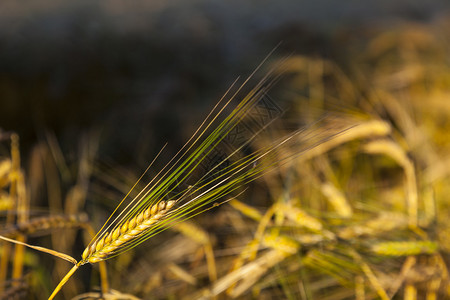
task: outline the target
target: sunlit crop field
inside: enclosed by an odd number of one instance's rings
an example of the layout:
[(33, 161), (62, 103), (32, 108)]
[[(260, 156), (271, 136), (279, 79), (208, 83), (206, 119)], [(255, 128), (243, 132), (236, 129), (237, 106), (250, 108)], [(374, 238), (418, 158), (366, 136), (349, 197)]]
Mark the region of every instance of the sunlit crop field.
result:
[[(127, 96), (126, 92), (111, 92), (112, 102), (81, 102), (83, 109), (91, 107), (100, 116), (103, 108), (114, 105), (114, 114), (100, 126), (94, 121), (81, 121), (59, 106), (53, 123), (63, 122), (65, 112), (71, 124), (62, 136), (57, 129), (37, 128), (35, 134), (16, 128), (0, 129), (0, 235), (9, 239), (63, 253), (79, 262), (86, 247), (100, 262), (91, 260), (77, 270), (56, 295), (56, 299), (409, 299), (450, 299), (449, 269), (450, 232), (450, 23), (445, 17), (428, 23), (400, 22), (386, 26), (363, 27), (355, 34), (330, 34), (333, 56), (290, 50), (290, 44), (271, 45), (264, 54), (261, 49), (248, 65), (232, 68), (240, 78), (227, 95), (225, 90), (234, 83), (229, 74), (205, 79), (196, 73), (182, 74), (200, 79), (194, 89), (178, 74), (176, 80), (162, 73), (155, 95), (162, 97), (145, 108), (156, 118), (144, 123), (139, 131), (128, 125), (144, 118), (138, 102), (117, 105), (114, 99)], [(147, 204), (123, 213), (132, 213), (126, 221), (129, 231), (143, 223), (138, 214), (161, 202), (155, 222), (160, 225), (143, 240), (133, 240), (139, 233), (125, 237), (111, 249), (118, 253), (107, 257), (102, 248), (108, 233), (102, 239), (92, 240), (124, 197), (129, 200), (146, 188), (147, 183), (165, 177), (159, 171), (167, 166), (224, 94), (222, 105), (232, 99), (207, 131), (215, 128), (256, 89), (257, 94), (229, 131), (219, 131), (206, 141), (222, 140), (215, 146), (208, 146), (188, 164), (196, 169), (180, 177)], [(5, 240), (0, 242), (0, 293), (3, 299), (47, 299), (73, 265), (60, 257)], [(190, 207), (177, 217), (164, 217), (181, 197), (194, 204), (197, 198), (208, 204), (197, 211)], [(111, 82), (97, 65), (91, 81), (105, 98)], [(13, 99), (14, 81), (0, 76), (0, 95)], [(43, 97), (44, 83), (36, 83), (26, 95)], [(175, 100), (162, 105), (168, 94), (170, 99), (199, 96), (199, 102)], [(202, 188), (227, 189), (205, 199)], [(197, 56), (198, 72), (212, 72)], [(158, 157), (129, 195), (125, 197), (155, 157)], [(77, 107), (76, 99), (87, 91), (82, 90), (70, 99), (72, 107)], [(254, 75), (250, 73), (274, 49)], [(12, 103), (3, 107), (20, 114)], [(125, 77), (127, 70), (114, 70)], [(105, 81), (95, 83), (96, 74)], [(245, 87), (233, 96), (243, 82)], [(24, 111), (27, 116), (39, 111)], [(157, 115), (162, 106), (166, 112)], [(230, 177), (221, 177), (230, 170)]]

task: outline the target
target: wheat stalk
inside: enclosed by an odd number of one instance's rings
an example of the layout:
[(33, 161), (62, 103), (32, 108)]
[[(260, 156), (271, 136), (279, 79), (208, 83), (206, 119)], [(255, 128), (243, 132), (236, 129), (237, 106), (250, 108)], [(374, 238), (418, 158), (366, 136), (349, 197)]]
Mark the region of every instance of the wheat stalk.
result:
[(372, 245), (371, 250), (375, 253), (379, 255), (390, 256), (410, 256), (422, 254), (435, 254), (438, 250), (438, 244), (432, 241), (426, 240), (420, 241), (400, 241), (380, 242), (376, 244)]
[(85, 249), (82, 255), (82, 263), (95, 263), (104, 260), (114, 254), (117, 249), (124, 247), (127, 243), (143, 234), (147, 230), (153, 226), (166, 215), (175, 204), (175, 201), (162, 201), (159, 203), (147, 208), (136, 216), (122, 223), (117, 225), (115, 229), (104, 233), (101, 238), (91, 244), (91, 246)]
[[(128, 196), (141, 180), (155, 160), (150, 165), (135, 185), (119, 204), (102, 227), (87, 246), (78, 262), (70, 256), (48, 249), (40, 250), (60, 257), (75, 264), (59, 283), (48, 299), (52, 300), (62, 287), (76, 271), (81, 266), (87, 263), (97, 263), (113, 257), (133, 248), (158, 233), (217, 205), (218, 199), (225, 203), (224, 197), (236, 192), (242, 187), (267, 173), (275, 167), (303, 154), (348, 129), (341, 126), (321, 126), (318, 121), (313, 127), (299, 129), (277, 140), (273, 140), (248, 154), (241, 155), (242, 150), (255, 140), (276, 118), (271, 119), (256, 131), (225, 158), (221, 157), (218, 163), (206, 169), (201, 170), (201, 162), (208, 162), (208, 156), (218, 149), (221, 142), (240, 125), (276, 81), (278, 78), (273, 69), (245, 96), (229, 114), (225, 115), (226, 109), (233, 99), (237, 98), (244, 87), (262, 65), (264, 60), (231, 97), (231, 88), (226, 92), (190, 139), (156, 176), (132, 199)], [(177, 192), (181, 183), (190, 183), (190, 177), (200, 170), (204, 174), (183, 190)], [(285, 151), (287, 147), (295, 147), (295, 152)], [(38, 247), (16, 242), (39, 250)], [(314, 223), (314, 228), (320, 228), (320, 223)], [(0, 236), (7, 241), (11, 240)], [(223, 101), (227, 97), (228, 101)]]
[(0, 235), (11, 238), (15, 238), (19, 235), (30, 235), (38, 233), (39, 234), (48, 230), (60, 229), (65, 228), (73, 228), (85, 226), (88, 222), (88, 218), (86, 214), (82, 213), (75, 215), (58, 215), (48, 216), (33, 218), (24, 222), (12, 225), (7, 226), (0, 231)]
[[(77, 262), (61, 281), (50, 296), (49, 300), (54, 298), (56, 294), (81, 265), (88, 263), (95, 263), (106, 260), (132, 248), (163, 230), (175, 224), (209, 209), (207, 205), (222, 198), (240, 187), (257, 178), (266, 170), (275, 164), (270, 159), (278, 149), (292, 139), (299, 131), (279, 141), (275, 144), (238, 159), (229, 165), (223, 166), (226, 161), (251, 142), (258, 132), (221, 162), (210, 169), (193, 185), (184, 190), (173, 195), (175, 189), (180, 182), (185, 182), (189, 177), (228, 134), (244, 119), (247, 114), (265, 94), (275, 79), (268, 80), (269, 75), (263, 78), (240, 102), (230, 114), (225, 117), (221, 122), (219, 118), (225, 113), (225, 109), (237, 95), (248, 81), (255, 74), (253, 73), (221, 107), (220, 105), (232, 88), (230, 88), (221, 100), (215, 105), (213, 109), (190, 139), (159, 173), (126, 206), (124, 201), (135, 187), (137, 183), (124, 198), (83, 252), (81, 261)], [(255, 167), (255, 162), (268, 161)]]
[(105, 260), (117, 254), (119, 249), (126, 248), (128, 243), (137, 239), (170, 214), (169, 213), (176, 203), (176, 201), (162, 201), (145, 209), (140, 213), (135, 216), (124, 221), (118, 224), (110, 231), (106, 231), (102, 234), (97, 236), (84, 251), (82, 255), (82, 259), (78, 262), (75, 261), (74, 265), (61, 281), (50, 296), (49, 300), (53, 299), (62, 287), (76, 271), (81, 266), (87, 263), (97, 263)]
[[(219, 172), (213, 172), (214, 179), (208, 179), (206, 175), (211, 174), (211, 170), (204, 175), (196, 184), (177, 194), (167, 201), (157, 200), (167, 197), (173, 189), (170, 184), (180, 177), (184, 179), (192, 172), (191, 168), (195, 169), (198, 165), (197, 160), (205, 155), (219, 138), (223, 133), (223, 129), (219, 127), (219, 131), (215, 130), (212, 134), (206, 138), (206, 148), (202, 148), (204, 144), (200, 146), (199, 152), (183, 161), (181, 166), (172, 167), (152, 186), (148, 185), (122, 210), (118, 214), (112, 221), (108, 220), (84, 251), (81, 260), (77, 262), (56, 287), (49, 299), (53, 299), (56, 294), (81, 265), (88, 263), (97, 263), (118, 255), (132, 248), (165, 229), (211, 208), (206, 205), (220, 199), (252, 181), (262, 176), (280, 162), (279, 157), (281, 149), (295, 139), (302, 131), (297, 131), (255, 152), (240, 159), (224, 168)], [(307, 151), (321, 142), (317, 142), (305, 145), (303, 151)], [(295, 155), (284, 156), (284, 162), (304, 152), (300, 151)], [(111, 216), (119, 209), (120, 203), (115, 212)], [(237, 123), (242, 119), (241, 115)], [(171, 171), (174, 167), (176, 171)]]

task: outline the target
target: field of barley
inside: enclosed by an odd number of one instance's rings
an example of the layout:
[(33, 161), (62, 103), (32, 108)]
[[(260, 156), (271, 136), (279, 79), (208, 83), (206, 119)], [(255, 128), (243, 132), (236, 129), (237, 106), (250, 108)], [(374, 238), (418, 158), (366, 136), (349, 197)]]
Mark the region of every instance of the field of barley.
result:
[[(318, 5), (306, 5), (301, 15), (294, 1), (283, 1), (285, 7), (267, 3), (280, 18), (269, 18), (268, 10), (248, 3), (235, 15), (235, 6), (194, 1), (188, 5), (174, 1), (159, 5), (140, 0), (138, 9), (112, 1), (96, 6), (48, 0), (41, 6), (30, 0), (26, 9), (6, 0), (0, 8), (0, 51), (0, 299), (310, 299), (338, 300), (343, 299), (450, 299), (450, 15), (444, 15), (445, 2), (435, 1), (427, 10), (406, 0), (400, 14), (391, 5), (385, 18), (383, 9), (373, 3), (366, 8), (345, 3), (338, 11), (318, 11)], [(343, 14), (349, 22), (338, 21)]]

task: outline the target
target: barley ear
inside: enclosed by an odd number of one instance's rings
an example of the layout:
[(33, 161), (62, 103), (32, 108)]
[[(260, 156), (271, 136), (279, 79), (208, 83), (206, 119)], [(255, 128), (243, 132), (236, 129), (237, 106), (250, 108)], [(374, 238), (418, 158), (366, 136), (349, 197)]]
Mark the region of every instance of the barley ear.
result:
[(69, 279), (75, 272), (79, 267), (82, 264), (78, 263), (77, 264), (72, 267), (72, 268), (59, 283), (52, 293), (48, 299), (48, 300), (52, 300), (60, 290), (62, 287)]

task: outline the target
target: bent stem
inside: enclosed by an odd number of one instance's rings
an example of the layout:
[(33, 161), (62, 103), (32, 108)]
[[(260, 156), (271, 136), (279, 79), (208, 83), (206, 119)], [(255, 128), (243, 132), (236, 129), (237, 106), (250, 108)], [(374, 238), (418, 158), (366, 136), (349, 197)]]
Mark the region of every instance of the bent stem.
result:
[(43, 247), (35, 246), (19, 241), (7, 238), (1, 235), (0, 236), (0, 240), (3, 240), (14, 243), (19, 245), (26, 246), (38, 251), (50, 254), (57, 257), (61, 258), (74, 264), (72, 268), (65, 276), (60, 282), (48, 299), (52, 300), (62, 287), (75, 272), (80, 266), (86, 263), (86, 262), (82, 260), (78, 262), (72, 257), (68, 255), (54, 250), (48, 249)]
[(54, 290), (53, 292), (48, 299), (49, 300), (50, 300), (54, 299), (55, 295), (60, 291), (62, 287), (69, 279), (81, 265), (82, 264), (81, 261), (80, 261), (72, 267), (72, 268), (65, 276), (60, 282)]

